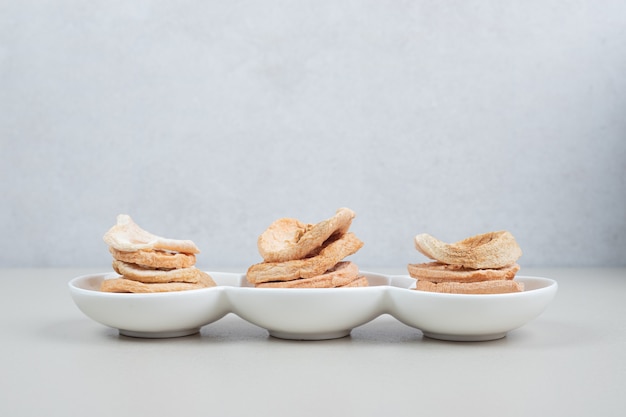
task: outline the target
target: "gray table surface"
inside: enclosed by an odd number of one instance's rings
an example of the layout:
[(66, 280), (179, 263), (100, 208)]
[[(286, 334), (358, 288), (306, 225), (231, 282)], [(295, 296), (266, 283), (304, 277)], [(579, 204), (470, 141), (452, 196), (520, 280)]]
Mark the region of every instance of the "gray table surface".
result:
[[(177, 339), (149, 340), (128, 338), (85, 317), (70, 299), (67, 282), (77, 275), (107, 271), (100, 269), (0, 269), (0, 320), (3, 337), (0, 350), (0, 416), (124, 416), (128, 415), (279, 416), (353, 415), (358, 416), (439, 415), (490, 416), (626, 416), (626, 332), (626, 269), (522, 269), (519, 274), (553, 278), (560, 284), (556, 298), (542, 315), (498, 341), (461, 343), (432, 340), (386, 314), (354, 330), (349, 337), (335, 340), (308, 342), (274, 339), (265, 331), (231, 314), (201, 329), (201, 334)], [(383, 273), (403, 273), (396, 268), (367, 269)]]

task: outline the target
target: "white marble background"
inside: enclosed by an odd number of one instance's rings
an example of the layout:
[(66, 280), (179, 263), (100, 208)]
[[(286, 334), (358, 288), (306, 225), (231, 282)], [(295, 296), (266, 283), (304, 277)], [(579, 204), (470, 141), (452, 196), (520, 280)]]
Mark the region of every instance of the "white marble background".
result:
[(519, 263), (523, 266), (626, 266), (626, 4), (622, 1), (439, 1), (157, 1), (0, 1), (0, 267), (108, 266), (111, 258), (101, 238), (119, 213), (128, 213), (145, 229), (168, 237), (193, 239), (202, 250), (197, 262), (202, 268), (243, 267), (260, 261), (255, 238), (277, 217), (293, 217), (317, 223), (344, 205), (358, 212), (352, 229), (366, 244), (353, 258), (363, 269), (425, 261), (413, 248), (413, 236), (424, 231), (449, 242), (491, 230), (509, 229), (525, 252)]

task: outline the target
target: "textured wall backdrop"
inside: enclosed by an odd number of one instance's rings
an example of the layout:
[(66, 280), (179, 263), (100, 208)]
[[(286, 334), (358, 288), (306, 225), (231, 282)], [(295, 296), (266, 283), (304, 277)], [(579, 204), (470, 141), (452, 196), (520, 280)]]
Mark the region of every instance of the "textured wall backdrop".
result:
[(425, 259), (413, 249), (413, 235), (426, 231), (448, 242), (491, 230), (509, 229), (524, 249), (521, 266), (626, 266), (626, 6), (623, 1), (272, 1), (0, 1), (0, 2), (0, 267), (53, 266), (108, 266), (110, 257), (101, 238), (119, 213), (128, 213), (145, 229), (168, 237), (193, 239), (202, 249), (197, 264), (205, 269), (246, 266), (260, 261), (255, 239), (277, 217), (293, 217), (317, 223), (344, 205), (358, 212), (352, 229), (366, 244), (353, 258), (362, 268), (399, 267)]

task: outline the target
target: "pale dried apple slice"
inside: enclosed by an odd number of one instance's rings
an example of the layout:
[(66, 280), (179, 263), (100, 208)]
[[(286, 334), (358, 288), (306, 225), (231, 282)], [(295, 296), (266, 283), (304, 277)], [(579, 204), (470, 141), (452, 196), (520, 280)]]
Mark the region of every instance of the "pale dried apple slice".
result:
[(103, 238), (106, 243), (111, 247), (120, 251), (129, 252), (143, 250), (166, 250), (175, 252), (195, 254), (200, 252), (197, 246), (190, 240), (182, 240), (165, 238), (157, 236), (142, 229), (133, 221), (129, 215), (123, 214), (117, 215), (117, 224), (107, 231)]
[(522, 251), (512, 234), (507, 231), (497, 231), (473, 236), (451, 244), (443, 242), (428, 234), (420, 234), (415, 237), (415, 248), (426, 256), (441, 263), (475, 269), (497, 269), (513, 264), (521, 257)]
[(495, 280), (512, 280), (520, 269), (520, 265), (516, 263), (502, 268), (492, 269), (470, 269), (459, 266), (444, 264), (437, 262), (429, 262), (431, 263), (412, 264), (408, 264), (408, 271), (410, 276), (419, 280), (425, 280), (436, 283), (441, 282), (475, 282)]

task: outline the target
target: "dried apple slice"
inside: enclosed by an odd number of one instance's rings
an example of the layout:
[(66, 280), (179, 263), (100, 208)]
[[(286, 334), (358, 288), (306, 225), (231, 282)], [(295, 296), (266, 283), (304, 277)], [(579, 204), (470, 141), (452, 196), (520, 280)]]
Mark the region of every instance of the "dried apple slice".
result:
[(103, 238), (106, 243), (111, 247), (120, 251), (129, 252), (143, 250), (166, 250), (175, 252), (195, 254), (200, 252), (197, 246), (190, 240), (181, 240), (165, 238), (157, 236), (142, 229), (133, 221), (129, 215), (123, 214), (117, 215), (117, 224), (107, 231)]
[(347, 208), (339, 208), (335, 215), (330, 218), (313, 225), (302, 223), (296, 219), (282, 218), (275, 221), (259, 236), (257, 243), (258, 249), (265, 262), (281, 262), (302, 259), (316, 250), (332, 235), (340, 235), (347, 232), (355, 215), (353, 211)]
[(415, 237), (415, 248), (426, 256), (443, 264), (462, 266), (466, 268), (477, 269), (498, 269), (515, 263), (522, 255), (521, 249), (510, 232), (506, 231), (497, 231), (473, 236), (451, 244), (443, 242), (428, 234), (420, 234)]

